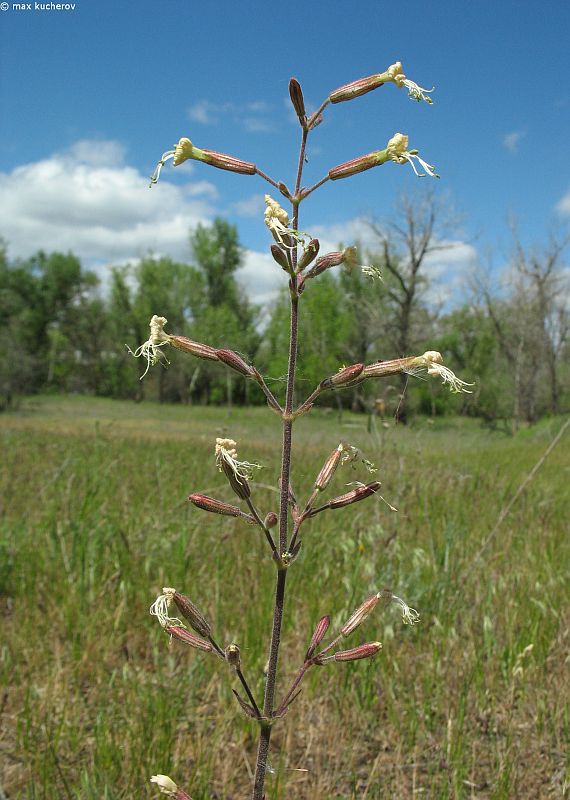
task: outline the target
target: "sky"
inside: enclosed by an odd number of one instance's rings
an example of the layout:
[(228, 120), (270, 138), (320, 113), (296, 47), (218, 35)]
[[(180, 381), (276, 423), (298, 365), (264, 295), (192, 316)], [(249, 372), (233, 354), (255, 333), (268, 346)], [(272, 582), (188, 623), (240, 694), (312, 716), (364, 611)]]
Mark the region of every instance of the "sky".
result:
[(425, 160), (436, 167), (442, 179), (416, 178), (410, 167), (387, 164), (346, 180), (327, 183), (301, 206), (300, 228), (321, 238), (322, 248), (371, 240), (366, 220), (397, 222), (397, 195), (433, 184), (438, 198), (456, 209), (455, 223), (440, 235), (456, 245), (432, 263), (434, 277), (447, 287), (460, 285), (479, 263), (505, 264), (510, 246), (508, 220), (515, 217), (524, 245), (545, 244), (551, 231), (567, 231), (570, 220), (570, 51), (567, 45), (570, 5), (565, 0), (480, 2), (409, 0), (406, 4), (373, 0), (271, 3), (255, 1), (198, 3), (193, 0), (80, 0), (59, 4), (32, 0), (31, 4), (0, 3), (0, 230), (11, 258), (26, 258), (39, 249), (73, 251), (106, 282), (112, 265), (130, 263), (150, 252), (189, 261), (188, 232), (220, 215), (237, 225), (246, 256), (240, 279), (255, 300), (268, 303), (286, 276), (267, 254), (271, 238), (263, 223), (264, 193), (277, 193), (259, 177), (226, 173), (195, 161), (165, 166), (158, 185), (149, 190), (148, 179), (160, 155), (185, 135), (198, 147), (221, 151), (257, 164), (266, 174), (293, 186), (300, 133), (288, 96), (288, 79), (294, 75), (302, 85), (308, 110), (313, 110), (338, 86), (402, 62), (405, 75), (428, 89), (435, 85), (432, 105), (410, 101), (405, 90), (389, 84), (358, 99), (327, 107), (322, 124), (310, 135), (303, 184), (311, 186), (337, 164), (382, 147), (395, 132), (403, 132)]

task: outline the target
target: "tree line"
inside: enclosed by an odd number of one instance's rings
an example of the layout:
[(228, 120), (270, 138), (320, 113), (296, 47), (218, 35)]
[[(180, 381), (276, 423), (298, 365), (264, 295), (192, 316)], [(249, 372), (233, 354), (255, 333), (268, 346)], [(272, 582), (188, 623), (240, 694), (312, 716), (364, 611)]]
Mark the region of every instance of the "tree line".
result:
[[(402, 197), (395, 224), (371, 224), (372, 247), (360, 253), (350, 269), (330, 270), (308, 283), (301, 307), (299, 397), (309, 394), (318, 382), (344, 365), (440, 350), (447, 364), (462, 377), (475, 383), (472, 394), (452, 397), (432, 380), (404, 375), (398, 380), (370, 382), (323, 397), (323, 404), (395, 416), (403, 420), (411, 413), (439, 414), (460, 413), (481, 417), (492, 425), (536, 420), (545, 414), (567, 412), (570, 404), (570, 305), (568, 297), (568, 273), (562, 261), (566, 239), (554, 239), (542, 249), (525, 250), (514, 231), (512, 256), (502, 287), (494, 289), (482, 275), (474, 276), (460, 305), (438, 304), (429, 278), (440, 253), (453, 246), (445, 231), (450, 222), (432, 194), (416, 198)], [(105, 285), (72, 254), (39, 252), (30, 259), (11, 261), (0, 248), (0, 307), (4, 324), (4, 356), (0, 362), (0, 404), (5, 410), (22, 396), (42, 392), (72, 392), (127, 399), (209, 404), (257, 404), (265, 401), (257, 386), (213, 362), (194, 359), (172, 351), (169, 368), (156, 367), (141, 381), (146, 365), (128, 353), (148, 338), (148, 322), (154, 313), (168, 318), (167, 330), (216, 347), (230, 347), (254, 363), (279, 396), (286, 367), (283, 344), (289, 326), (285, 291), (267, 310), (255, 304), (235, 277), (245, 258), (236, 227), (219, 218), (209, 226), (198, 226), (189, 236), (191, 263), (149, 255), (131, 266), (113, 267)], [(373, 263), (381, 272), (383, 280), (371, 280), (360, 268), (360, 263)]]

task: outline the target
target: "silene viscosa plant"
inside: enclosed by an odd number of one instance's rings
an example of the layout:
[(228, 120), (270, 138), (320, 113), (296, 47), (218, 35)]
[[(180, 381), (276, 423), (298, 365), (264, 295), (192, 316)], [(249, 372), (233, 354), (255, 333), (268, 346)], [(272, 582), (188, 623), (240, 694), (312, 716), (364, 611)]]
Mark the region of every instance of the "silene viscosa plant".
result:
[[(326, 501), (322, 499), (337, 469), (347, 462), (359, 463), (371, 474), (377, 471), (356, 448), (342, 442), (329, 454), (315, 480), (311, 494), (304, 503), (297, 502), (292, 483), (292, 438), (294, 421), (310, 411), (320, 394), (353, 386), (367, 380), (405, 373), (411, 375), (426, 374), (442, 380), (454, 392), (467, 392), (469, 386), (444, 365), (440, 352), (432, 351), (369, 364), (359, 363), (341, 367), (336, 374), (324, 377), (304, 401), (294, 407), (294, 395), (298, 342), (298, 313), (303, 294), (320, 274), (341, 264), (350, 269), (360, 268), (373, 281), (380, 273), (374, 265), (358, 265), (356, 247), (319, 256), (319, 241), (300, 231), (299, 206), (320, 187), (330, 181), (338, 181), (384, 164), (409, 165), (418, 177), (438, 177), (433, 166), (421, 158), (417, 149), (410, 149), (407, 135), (397, 132), (388, 138), (384, 147), (332, 167), (322, 179), (308, 188), (301, 186), (307, 139), (321, 122), (327, 106), (349, 101), (389, 83), (408, 90), (410, 99), (431, 104), (430, 92), (407, 78), (399, 61), (382, 73), (357, 80), (334, 90), (314, 113), (307, 115), (301, 86), (294, 77), (289, 83), (290, 97), (301, 128), (301, 140), (295, 182), (292, 189), (263, 172), (257, 165), (225, 154), (199, 148), (188, 138), (181, 138), (174, 147), (163, 154), (151, 179), (151, 186), (157, 182), (164, 164), (171, 159), (175, 167), (190, 159), (243, 175), (257, 175), (271, 185), (291, 206), (288, 212), (274, 196), (267, 194), (264, 221), (274, 241), (269, 248), (275, 261), (287, 275), (290, 295), (290, 327), (285, 402), (281, 405), (256, 367), (232, 350), (217, 348), (165, 330), (167, 319), (156, 314), (150, 321), (150, 338), (133, 353), (147, 361), (147, 368), (159, 362), (168, 363), (166, 352), (170, 346), (197, 358), (217, 361), (259, 385), (271, 409), (279, 415), (282, 423), (281, 469), (277, 481), (280, 499), (278, 512), (263, 513), (256, 504), (251, 481), (260, 465), (247, 461), (232, 438), (218, 439), (212, 442), (212, 455), (236, 497), (236, 506), (197, 492), (190, 495), (189, 501), (206, 512), (242, 518), (246, 524), (259, 527), (268, 544), (267, 568), (276, 570), (272, 631), (269, 640), (264, 696), (255, 698), (246, 678), (239, 644), (219, 642), (213, 625), (190, 599), (174, 588), (165, 588), (149, 609), (169, 637), (217, 660), (239, 681), (240, 691), (233, 689), (239, 711), (247, 715), (258, 728), (257, 757), (251, 797), (255, 800), (263, 800), (272, 728), (287, 712), (300, 691), (304, 675), (312, 668), (332, 668), (345, 662), (376, 657), (382, 649), (381, 641), (370, 641), (350, 647), (349, 638), (376, 609), (394, 603), (401, 609), (403, 622), (412, 625), (420, 620), (417, 612), (389, 590), (376, 590), (353, 611), (339, 629), (331, 631), (331, 616), (325, 615), (316, 623), (302, 663), (288, 688), (277, 696), (277, 674), (288, 573), (299, 555), (306, 523), (319, 513), (342, 509), (378, 494), (380, 481), (359, 482), (347, 492)], [(163, 794), (183, 800), (191, 797), (169, 777), (158, 773), (150, 779)]]

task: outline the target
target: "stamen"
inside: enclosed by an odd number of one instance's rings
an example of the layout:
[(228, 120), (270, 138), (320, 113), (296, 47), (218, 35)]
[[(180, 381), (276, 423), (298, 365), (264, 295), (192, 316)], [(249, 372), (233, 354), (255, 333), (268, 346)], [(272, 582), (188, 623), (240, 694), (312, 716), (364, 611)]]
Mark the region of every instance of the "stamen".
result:
[(402, 83), (407, 88), (409, 93), (408, 95), (410, 99), (415, 100), (419, 102), (424, 101), (429, 104), (433, 104), (433, 100), (427, 95), (434, 91), (435, 87), (430, 90), (421, 87), (413, 81), (405, 78)]
[[(420, 621), (420, 615), (416, 610), (408, 606), (403, 599), (393, 594), (389, 599), (393, 602), (397, 603), (402, 608), (402, 619), (404, 623), (412, 626)], [(378, 597), (386, 596), (382, 591), (378, 595)]]
[(217, 438), (215, 447), (216, 461), (219, 471), (222, 471), (222, 462), (225, 462), (230, 468), (238, 480), (243, 481), (251, 480), (254, 469), (262, 469), (262, 465), (245, 461), (239, 461), (237, 458), (237, 445), (234, 440)]
[(176, 590), (172, 588), (164, 587), (162, 595), (159, 595), (150, 607), (149, 612), (151, 615), (156, 616), (160, 625), (164, 628), (168, 625), (174, 625), (182, 627), (185, 627), (184, 623), (179, 619), (170, 617), (168, 611)]

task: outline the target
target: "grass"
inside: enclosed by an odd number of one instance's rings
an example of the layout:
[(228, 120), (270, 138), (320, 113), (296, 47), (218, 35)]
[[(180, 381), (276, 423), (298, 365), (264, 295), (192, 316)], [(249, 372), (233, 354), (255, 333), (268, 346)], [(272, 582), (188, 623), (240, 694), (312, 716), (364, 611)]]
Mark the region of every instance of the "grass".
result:
[[(169, 642), (147, 610), (162, 586), (173, 586), (189, 595), (208, 615), (220, 640), (240, 643), (245, 674), (260, 694), (271, 620), (274, 573), (264, 537), (241, 521), (205, 514), (185, 501), (192, 490), (235, 501), (213, 461), (213, 438), (221, 433), (238, 439), (242, 456), (266, 464), (254, 494), (263, 512), (276, 509), (280, 432), (278, 419), (263, 409), (170, 408), (81, 398), (36, 398), (0, 419), (3, 458), (0, 469), (0, 612), (2, 616), (0, 732), (0, 785), (8, 798), (105, 800), (156, 797), (147, 780), (152, 772), (168, 773), (198, 800), (247, 798), (257, 739), (255, 725), (240, 714), (231, 694), (231, 675), (212, 657)], [(348, 644), (379, 638), (385, 647), (376, 660), (314, 668), (299, 699), (273, 734), (267, 800), (345, 798), (561, 798), (569, 792), (564, 752), (569, 738), (567, 691), (569, 524), (564, 502), (570, 477), (567, 433), (521, 496), (478, 562), (475, 557), (502, 510), (560, 427), (555, 419), (509, 437), (484, 430), (471, 420), (449, 419), (402, 428), (377, 426), (368, 434), (364, 417), (317, 413), (295, 423), (295, 491), (303, 499), (325, 457), (341, 438), (359, 446), (377, 463), (384, 496), (400, 510), (396, 515), (375, 499), (320, 515), (306, 526), (302, 553), (289, 578), (280, 686), (284, 692), (295, 672), (318, 618), (328, 612), (339, 622), (373, 589), (388, 586), (422, 612), (422, 625), (407, 629), (395, 610), (377, 611)], [(332, 490), (342, 494), (344, 483), (367, 476), (344, 467)]]

